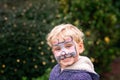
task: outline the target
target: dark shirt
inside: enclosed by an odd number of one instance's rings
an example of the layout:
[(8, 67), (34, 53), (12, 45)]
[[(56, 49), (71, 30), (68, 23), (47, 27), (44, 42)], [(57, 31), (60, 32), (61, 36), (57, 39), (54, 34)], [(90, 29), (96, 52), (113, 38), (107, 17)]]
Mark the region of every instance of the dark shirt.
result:
[(50, 74), (50, 76), (49, 80), (99, 80), (99, 75), (94, 73), (89, 72), (84, 70), (72, 70), (68, 69), (62, 71), (62, 73), (59, 65), (56, 65), (53, 69)]

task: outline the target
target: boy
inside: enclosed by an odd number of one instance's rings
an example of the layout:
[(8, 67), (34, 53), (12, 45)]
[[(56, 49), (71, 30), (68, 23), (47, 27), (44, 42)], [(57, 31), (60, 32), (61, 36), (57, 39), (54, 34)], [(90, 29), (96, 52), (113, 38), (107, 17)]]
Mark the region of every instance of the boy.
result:
[(59, 25), (53, 28), (53, 30), (48, 34), (47, 39), (48, 44), (52, 49), (53, 54), (58, 63), (52, 70), (50, 74), (49, 80), (99, 80), (99, 76), (94, 70), (93, 64), (92, 63), (89, 58), (84, 56), (80, 56), (81, 53), (83, 53), (84, 49), (83, 39), (84, 35), (82, 31), (81, 31), (76, 27), (71, 24), (63, 24)]

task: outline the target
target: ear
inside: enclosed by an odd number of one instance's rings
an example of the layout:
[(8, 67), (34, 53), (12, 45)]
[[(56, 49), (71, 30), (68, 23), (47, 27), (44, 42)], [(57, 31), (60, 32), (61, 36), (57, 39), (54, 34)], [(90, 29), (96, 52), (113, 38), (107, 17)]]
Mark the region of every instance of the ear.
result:
[(78, 50), (79, 54), (83, 53), (84, 49), (84, 45), (83, 42), (79, 42), (78, 45)]

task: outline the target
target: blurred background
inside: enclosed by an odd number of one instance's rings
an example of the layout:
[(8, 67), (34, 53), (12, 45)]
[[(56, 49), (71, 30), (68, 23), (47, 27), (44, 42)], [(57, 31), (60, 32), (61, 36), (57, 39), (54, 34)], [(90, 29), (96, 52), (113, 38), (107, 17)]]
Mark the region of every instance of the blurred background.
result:
[(0, 80), (48, 80), (50, 71), (56, 63), (56, 62), (50, 48), (46, 43), (46, 37), (48, 33), (53, 27), (62, 23), (70, 23), (76, 26), (80, 29), (85, 33), (85, 50), (83, 54), (82, 55), (88, 56), (94, 64), (96, 72), (100, 75), (100, 80), (120, 80), (120, 25), (120, 0), (0, 0)]

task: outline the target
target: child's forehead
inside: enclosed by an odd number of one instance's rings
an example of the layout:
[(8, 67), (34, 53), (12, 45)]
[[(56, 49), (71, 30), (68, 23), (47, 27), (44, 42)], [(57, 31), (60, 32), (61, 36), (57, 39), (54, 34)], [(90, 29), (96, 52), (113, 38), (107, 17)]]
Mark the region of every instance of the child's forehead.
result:
[(54, 45), (64, 42), (68, 42), (73, 41), (73, 38), (70, 36), (67, 36), (63, 37), (59, 37), (52, 40), (52, 45)]

